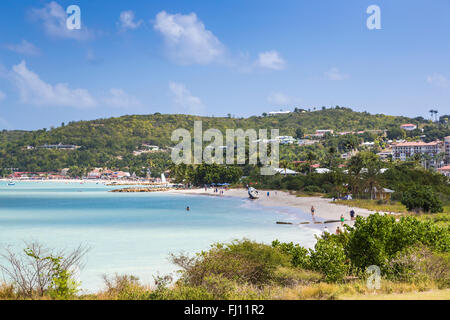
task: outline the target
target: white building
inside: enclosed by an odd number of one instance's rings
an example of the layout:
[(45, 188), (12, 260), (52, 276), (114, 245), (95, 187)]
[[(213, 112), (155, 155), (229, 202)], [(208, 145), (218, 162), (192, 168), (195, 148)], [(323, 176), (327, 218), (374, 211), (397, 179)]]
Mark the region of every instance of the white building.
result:
[(450, 165), (448, 165), (437, 169), (438, 171), (439, 172), (443, 174), (448, 177), (450, 177)]
[(393, 156), (393, 151), (391, 150), (384, 150), (378, 153), (377, 154), (381, 160), (385, 160), (388, 159), (388, 158)]
[(334, 131), (332, 130), (316, 130), (316, 131), (315, 135), (318, 136), (323, 136), (328, 133), (333, 134)]
[(443, 144), (440, 140), (428, 143), (422, 142), (406, 142), (394, 144), (392, 147), (393, 149), (393, 160), (399, 160), (404, 161), (408, 159), (416, 154), (426, 154), (432, 157), (436, 156), (438, 153), (442, 152), (442, 148)]
[(412, 124), (402, 124), (404, 125), (399, 126), (403, 129), (407, 131), (411, 131), (416, 129), (417, 127), (416, 125)]
[(444, 146), (445, 158), (445, 162), (448, 164), (450, 164), (450, 136), (448, 136), (444, 138)]
[(292, 112), (290, 111), (283, 111), (279, 110), (281, 111), (273, 111), (268, 113), (269, 116), (280, 115), (284, 114), (288, 114)]
[(281, 144), (292, 144), (297, 142), (297, 140), (291, 136), (279, 136), (276, 138), (280, 143)]
[(296, 175), (299, 173), (290, 169), (278, 168), (273, 168), (273, 170), (274, 170), (276, 174), (277, 173), (284, 175)]

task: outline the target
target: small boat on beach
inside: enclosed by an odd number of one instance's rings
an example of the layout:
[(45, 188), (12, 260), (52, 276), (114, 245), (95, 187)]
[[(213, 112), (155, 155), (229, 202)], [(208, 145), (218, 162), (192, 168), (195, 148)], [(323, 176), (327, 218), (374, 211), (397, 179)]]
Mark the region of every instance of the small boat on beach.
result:
[(251, 187), (249, 187), (248, 190), (248, 194), (250, 199), (258, 199), (259, 197), (259, 193), (255, 188)]

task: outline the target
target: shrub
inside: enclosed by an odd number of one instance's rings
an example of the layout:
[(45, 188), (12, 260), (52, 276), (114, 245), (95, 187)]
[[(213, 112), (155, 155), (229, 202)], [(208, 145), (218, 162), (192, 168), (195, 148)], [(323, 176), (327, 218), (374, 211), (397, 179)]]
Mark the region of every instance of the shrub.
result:
[(304, 189), (305, 192), (323, 193), (323, 189), (318, 186), (314, 185), (308, 185), (310, 186), (306, 186)]
[(449, 254), (438, 254), (433, 252), (428, 248), (422, 245), (411, 247), (409, 247), (397, 253), (390, 261), (387, 276), (389, 279), (413, 283), (418, 283), (430, 281), (435, 281), (442, 287), (448, 288), (450, 285), (450, 258)]
[(115, 274), (114, 277), (109, 277), (104, 274), (103, 279), (106, 287), (106, 291), (102, 294), (108, 299), (115, 300), (146, 300), (150, 298), (150, 291), (148, 290), (139, 283), (139, 278), (131, 275), (121, 275)]
[(336, 242), (324, 239), (318, 239), (313, 251), (311, 248), (310, 253), (311, 269), (321, 272), (325, 274), (325, 280), (328, 282), (338, 282), (342, 281), (347, 274), (349, 269), (349, 267), (346, 261), (347, 259), (345, 253), (344, 248)]
[(274, 270), (279, 266), (289, 266), (289, 257), (277, 249), (267, 245), (261, 244), (247, 240), (236, 241), (229, 244), (216, 244), (208, 251), (201, 253), (194, 258), (190, 258), (185, 255), (171, 255), (172, 262), (182, 268), (182, 280), (189, 285), (202, 285), (207, 277), (216, 275), (220, 275), (227, 279), (240, 283), (247, 283), (257, 285), (262, 285), (267, 284), (274, 280)]
[(287, 243), (281, 243), (277, 240), (272, 242), (272, 246), (279, 249), (282, 252), (290, 256), (291, 258), (291, 262), (294, 267), (298, 267), (308, 269), (310, 265), (309, 253), (308, 249), (302, 247), (298, 244), (294, 244), (293, 242)]
[(443, 211), (442, 203), (433, 191), (432, 187), (428, 186), (414, 186), (403, 193), (401, 203), (405, 205), (409, 211), (417, 210), (421, 210), (425, 212), (437, 213)]
[(358, 217), (353, 228), (351, 228), (348, 237), (348, 241), (344, 248), (353, 266), (360, 270), (364, 270), (371, 265), (376, 265), (385, 270), (389, 261), (400, 251), (406, 248), (419, 243), (423, 244), (438, 252), (448, 252), (450, 249), (450, 235), (447, 228), (437, 226), (428, 221), (422, 222), (416, 218), (411, 216), (407, 217), (402, 217), (397, 223), (394, 216), (382, 216), (378, 214), (373, 214), (366, 218)]

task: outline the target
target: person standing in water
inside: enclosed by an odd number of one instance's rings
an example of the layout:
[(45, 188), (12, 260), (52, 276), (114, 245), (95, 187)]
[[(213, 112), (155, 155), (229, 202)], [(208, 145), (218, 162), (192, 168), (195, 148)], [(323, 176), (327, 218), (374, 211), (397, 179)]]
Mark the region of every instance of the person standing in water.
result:
[(341, 224), (342, 227), (344, 224), (345, 219), (343, 214), (342, 213), (340, 218)]
[(190, 211), (190, 208), (191, 207), (187, 206), (186, 211)]

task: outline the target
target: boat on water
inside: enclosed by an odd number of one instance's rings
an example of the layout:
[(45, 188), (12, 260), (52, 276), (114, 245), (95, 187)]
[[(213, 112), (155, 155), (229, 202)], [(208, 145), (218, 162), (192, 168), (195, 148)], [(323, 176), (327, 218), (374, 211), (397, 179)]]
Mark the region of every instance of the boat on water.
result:
[(250, 199), (258, 199), (259, 197), (259, 193), (255, 188), (251, 187), (249, 187), (248, 190), (248, 194)]
[(15, 182), (11, 181), (9, 181), (8, 184), (8, 186), (14, 186), (15, 184)]

